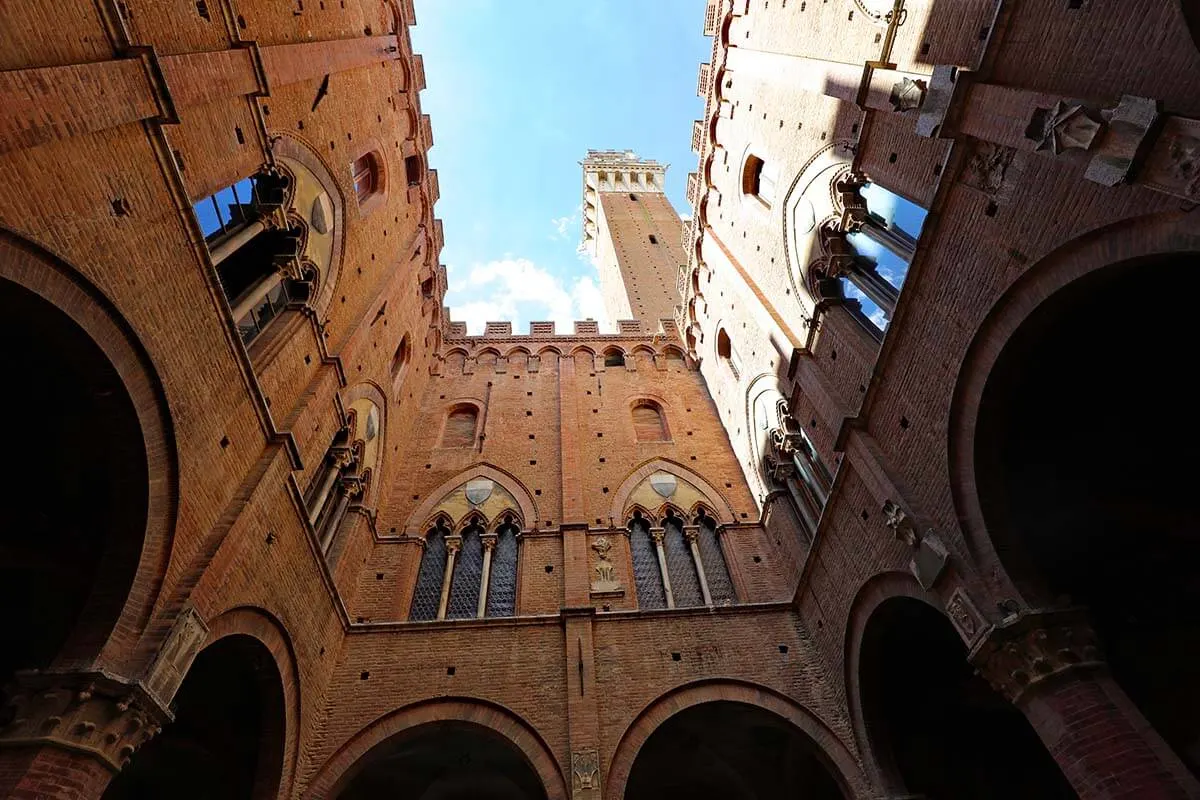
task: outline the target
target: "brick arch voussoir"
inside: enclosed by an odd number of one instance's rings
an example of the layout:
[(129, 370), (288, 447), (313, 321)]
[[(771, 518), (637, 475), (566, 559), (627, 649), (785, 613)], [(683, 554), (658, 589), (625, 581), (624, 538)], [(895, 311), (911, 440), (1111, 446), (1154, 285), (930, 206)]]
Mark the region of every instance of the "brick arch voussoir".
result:
[(302, 695), (299, 666), (291, 639), (281, 621), (265, 610), (252, 607), (238, 607), (223, 612), (209, 623), (209, 630), (204, 649), (229, 636), (244, 635), (256, 639), (269, 651), (275, 663), (282, 685), (284, 713), (284, 758), (279, 786), (279, 796), (284, 797), (292, 796), (300, 754), (300, 727)]
[(729, 679), (719, 679), (686, 684), (675, 688), (651, 702), (629, 725), (618, 740), (603, 781), (604, 796), (610, 800), (620, 800), (624, 795), (631, 770), (643, 745), (660, 726), (674, 716), (695, 706), (720, 701), (741, 703), (772, 713), (793, 725), (813, 743), (817, 754), (847, 797), (873, 796), (870, 786), (853, 754), (831, 729), (807, 708), (765, 686), (748, 682)]
[(539, 517), (538, 508), (531, 493), (516, 476), (491, 464), (481, 463), (469, 468), (448, 479), (427, 494), (421, 504), (412, 513), (405, 524), (404, 531), (406, 535), (417, 536), (425, 536), (426, 529), (419, 527), (433, 517), (434, 510), (444, 497), (459, 486), (472, 478), (481, 477), (489, 478), (508, 491), (518, 504), (518, 509), (512, 510), (522, 530), (535, 526)]
[(548, 800), (567, 800), (569, 793), (568, 785), (559, 763), (538, 731), (515, 713), (500, 705), (477, 699), (451, 697), (417, 703), (396, 710), (376, 720), (354, 735), (322, 765), (301, 796), (308, 798), (334, 797), (352, 775), (352, 768), (375, 747), (396, 736), (428, 724), (454, 722), (477, 726), (498, 734), (518, 750), (543, 783)]
[[(135, 332), (116, 307), (97, 287), (67, 262), (33, 242), (0, 227), (0, 279), (6, 279), (41, 297), (77, 324), (103, 352), (116, 371), (134, 407), (142, 434), (148, 481), (146, 523), (135, 575), (120, 613), (89, 661), (89, 667), (106, 666), (120, 672), (135, 673), (151, 655), (135, 652), (136, 643), (146, 630), (166, 574), (178, 515), (179, 469), (173, 421), (164, 387), (152, 359)], [(90, 639), (95, 631), (75, 631), (70, 639), (80, 635)], [(59, 664), (64, 668), (73, 668), (74, 664)], [(65, 651), (74, 650), (69, 640)]]
[(1028, 575), (1011, 575), (1001, 562), (983, 516), (974, 456), (979, 412), (986, 384), (1004, 348), (1026, 320), (1053, 295), (1091, 273), (1132, 259), (1186, 252), (1200, 252), (1200, 219), (1193, 213), (1172, 212), (1125, 220), (1065, 243), (1034, 264), (997, 299), (976, 330), (961, 362), (949, 410), (948, 460), (950, 489), (972, 567), (980, 574), (993, 576), (987, 588), (995, 600), (1015, 596), (1034, 606), (1041, 599), (1029, 595)]
[(867, 731), (866, 710), (862, 705), (861, 654), (864, 634), (870, 620), (881, 605), (894, 598), (909, 598), (923, 602), (944, 615), (944, 610), (934, 595), (924, 591), (911, 572), (889, 571), (876, 574), (863, 583), (852, 601), (845, 629), (843, 663), (845, 692), (855, 743), (862, 756), (864, 769), (876, 783), (889, 791), (902, 793), (906, 790), (902, 778), (887, 754), (877, 751)]
[(614, 494), (609, 516), (613, 519), (624, 519), (624, 512), (634, 489), (648, 476), (660, 470), (671, 473), (692, 483), (704, 496), (715, 513), (717, 521), (722, 524), (734, 524), (737, 518), (732, 505), (724, 495), (705, 479), (683, 465), (673, 461), (661, 458), (653, 458), (634, 468)]

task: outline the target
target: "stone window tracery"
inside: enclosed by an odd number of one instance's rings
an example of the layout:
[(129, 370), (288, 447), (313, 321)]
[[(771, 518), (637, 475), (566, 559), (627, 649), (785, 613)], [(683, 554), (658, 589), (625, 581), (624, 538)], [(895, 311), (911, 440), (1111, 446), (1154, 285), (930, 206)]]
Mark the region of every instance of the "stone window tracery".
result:
[(628, 524), (632, 560), (639, 609), (667, 609), (734, 604), (736, 595), (720, 541), (717, 523), (704, 508), (700, 507), (696, 512), (695, 524), (687, 525), (684, 518), (670, 507), (666, 511), (661, 528), (655, 527), (639, 510), (635, 510)]
[(249, 344), (294, 300), (305, 300), (316, 276), (301, 263), (303, 231), (294, 217), (284, 211), (290, 184), (288, 176), (281, 171), (263, 170), (198, 201), (193, 206), (194, 213), (209, 249), (210, 256), (244, 344)]
[(440, 518), (427, 535), (410, 612), (410, 619), (416, 621), (514, 616), (515, 612), (519, 528), (512, 514), (505, 514), (492, 532), (481, 516), (473, 516), (460, 532), (452, 533), (446, 521)]
[(319, 464), (304, 496), (304, 500), (309, 522), (317, 536), (319, 546), (323, 554), (328, 552), (352, 502), (363, 495), (368, 476), (363, 471), (363, 442), (349, 443), (348, 430), (341, 430), (335, 437), (324, 458)]

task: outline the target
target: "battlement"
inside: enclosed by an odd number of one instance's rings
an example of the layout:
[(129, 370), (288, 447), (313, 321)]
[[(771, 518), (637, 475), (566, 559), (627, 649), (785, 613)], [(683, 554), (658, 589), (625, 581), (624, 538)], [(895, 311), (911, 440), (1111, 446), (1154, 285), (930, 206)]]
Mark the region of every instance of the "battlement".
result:
[(572, 333), (561, 333), (556, 330), (556, 323), (552, 321), (534, 321), (529, 323), (529, 333), (513, 333), (512, 323), (508, 321), (488, 321), (483, 334), (472, 336), (467, 333), (466, 322), (452, 321), (447, 324), (446, 340), (465, 340), (469, 342), (478, 342), (486, 340), (576, 340), (661, 339), (676, 340), (680, 338), (679, 328), (675, 319), (666, 318), (658, 320), (657, 330), (649, 330), (644, 320), (618, 320), (617, 331), (612, 333), (600, 333), (598, 321), (591, 319), (574, 321)]

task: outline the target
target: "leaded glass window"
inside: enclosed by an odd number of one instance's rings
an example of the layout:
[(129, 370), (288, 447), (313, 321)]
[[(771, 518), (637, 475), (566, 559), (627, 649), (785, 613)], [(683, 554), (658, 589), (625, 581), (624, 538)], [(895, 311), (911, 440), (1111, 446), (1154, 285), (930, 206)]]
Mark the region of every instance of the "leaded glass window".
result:
[(422, 558), (410, 613), (410, 620), (436, 620), (447, 557), (445, 538), (449, 531), (440, 525), (428, 533)]
[(694, 561), (689, 544), (685, 538), (682, 527), (682, 520), (676, 517), (668, 517), (664, 523), (664, 545), (667, 564), (671, 582), (672, 591), (676, 607), (703, 606), (704, 602)]
[(698, 544), (713, 605), (729, 605), (736, 602), (732, 582), (717, 534), (715, 521), (707, 516), (701, 516), (698, 520), (699, 529)]
[(481, 529), (476, 525), (472, 525), (463, 533), (461, 548), (456, 560), (446, 616), (450, 619), (476, 618), (477, 614), (482, 571), (482, 552)]
[(492, 558), (486, 613), (487, 617), (506, 617), (515, 615), (515, 605), (518, 544), (516, 536), (517, 529), (515, 525), (507, 524), (501, 526), (498, 532), (498, 538)]
[(634, 576), (639, 609), (660, 609), (666, 607), (665, 593), (655, 545), (650, 535), (648, 521), (636, 517), (629, 527)]

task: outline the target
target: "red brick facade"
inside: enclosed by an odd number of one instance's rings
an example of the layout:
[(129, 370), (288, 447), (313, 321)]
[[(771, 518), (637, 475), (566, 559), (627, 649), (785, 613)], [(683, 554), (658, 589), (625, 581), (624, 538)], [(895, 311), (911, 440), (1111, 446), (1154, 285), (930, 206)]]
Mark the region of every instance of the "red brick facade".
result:
[[(662, 193), (601, 192), (597, 202), (641, 319), (602, 335), (590, 320), (569, 331), (491, 323), (482, 337), (447, 319), (437, 175), (426, 166), (433, 124), (419, 109), (425, 66), (411, 50), (412, 1), (186, 2), (152, 7), (135, 1), (57, 4), (24, 3), (4, 11), (0, 91), (0, 307), (15, 366), (6, 410), (12, 444), (33, 469), (3, 497), (6, 709), (0, 720), (0, 794), (15, 797), (416, 797), (429, 790), (554, 798), (688, 796), (1199, 798), (1200, 702), (1188, 669), (1197, 650), (1194, 506), (1173, 460), (1195, 443), (1177, 374), (1199, 250), (1200, 59), (1195, 13), (1163, 2), (940, 0), (711, 0), (704, 22), (714, 53), (699, 75), (706, 116), (692, 130), (700, 168), (688, 183), (695, 214), (683, 228)], [(843, 283), (876, 279), (851, 242), (871, 234), (906, 256), (904, 287), (874, 285), (890, 316), (884, 332), (864, 316)], [(916, 243), (904, 243), (862, 200), (870, 183), (928, 211)], [(254, 175), (253, 203), (226, 199)], [(220, 225), (192, 210), (214, 195)], [(1167, 417), (1183, 424), (1151, 431), (1139, 422)]]

